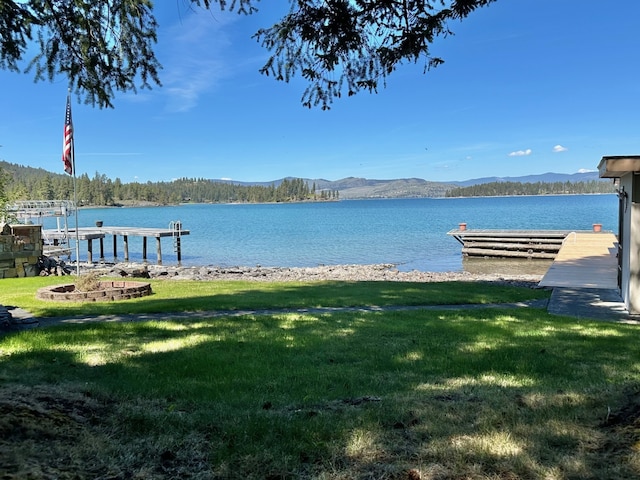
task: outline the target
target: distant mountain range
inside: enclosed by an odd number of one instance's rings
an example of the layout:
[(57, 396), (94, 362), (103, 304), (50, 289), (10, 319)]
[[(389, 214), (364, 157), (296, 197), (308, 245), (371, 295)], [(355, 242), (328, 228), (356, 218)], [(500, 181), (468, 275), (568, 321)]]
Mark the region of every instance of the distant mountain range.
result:
[(600, 179), (597, 171), (590, 171), (588, 172), (582, 172), (571, 174), (561, 174), (548, 172), (543, 174), (522, 176), (520, 177), (487, 177), (468, 180), (460, 182), (450, 182), (457, 186), (469, 186), (486, 183), (507, 181), (512, 182), (530, 183), (543, 182), (547, 183), (562, 182), (586, 182), (595, 180), (610, 181), (610, 179)]
[[(339, 192), (340, 199), (391, 198), (444, 197), (446, 192), (456, 187), (463, 187), (494, 182), (548, 183), (563, 182), (586, 182), (595, 180), (610, 181), (610, 179), (600, 179), (597, 171), (571, 174), (548, 173), (515, 177), (486, 177), (463, 181), (435, 182), (417, 178), (411, 178), (387, 180), (368, 179), (356, 177), (349, 177), (334, 181), (322, 179), (303, 179), (310, 187), (315, 185), (317, 191), (326, 190)], [(212, 181), (248, 186), (261, 186), (280, 185), (285, 178), (266, 182), (247, 182), (224, 179), (212, 179)]]
[[(317, 192), (324, 191), (339, 192), (339, 199), (409, 198), (444, 197), (449, 190), (458, 187), (467, 187), (494, 182), (546, 183), (567, 182), (575, 183), (597, 181), (610, 182), (610, 179), (600, 179), (597, 171), (570, 174), (548, 173), (515, 177), (485, 177), (461, 181), (439, 182), (429, 181), (418, 178), (408, 178), (384, 180), (349, 177), (333, 181), (322, 179), (302, 178), (310, 187), (315, 186)], [(0, 160), (0, 170), (16, 175), (19, 171), (23, 175), (37, 176), (48, 171), (10, 163)], [(286, 178), (265, 182), (251, 182), (226, 179), (208, 179), (212, 182), (218, 182), (246, 186), (279, 186)], [(57, 173), (53, 175), (66, 176)], [(296, 177), (286, 177), (290, 180)]]

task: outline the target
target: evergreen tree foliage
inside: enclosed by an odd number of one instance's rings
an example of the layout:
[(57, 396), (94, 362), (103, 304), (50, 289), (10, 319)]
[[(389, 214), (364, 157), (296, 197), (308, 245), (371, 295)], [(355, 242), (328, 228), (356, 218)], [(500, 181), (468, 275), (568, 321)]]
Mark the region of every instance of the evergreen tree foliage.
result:
[(8, 174), (4, 172), (0, 166), (0, 222), (7, 220), (7, 211), (6, 207), (8, 202), (8, 198), (6, 190), (6, 186), (9, 176)]
[[(76, 178), (76, 195), (79, 205), (103, 206), (126, 205), (143, 203), (164, 204), (175, 204), (183, 202), (206, 203), (258, 203), (311, 201), (316, 199), (307, 182), (298, 178), (286, 178), (278, 186), (240, 185), (203, 179), (182, 178), (171, 182), (124, 183), (118, 178), (112, 180), (97, 171), (91, 179), (85, 172)], [(3, 183), (0, 175), (0, 203), (2, 199), (3, 185), (6, 198), (11, 201), (22, 200), (40, 200), (69, 199), (73, 198), (73, 179), (67, 175), (50, 173), (44, 170), (12, 164), (0, 161), (0, 172), (4, 171), (7, 180)]]
[[(362, 90), (374, 92), (401, 63), (424, 61), (425, 71), (442, 63), (442, 58), (430, 56), (429, 46), (437, 38), (452, 34), (450, 24), (465, 18), (475, 10), (496, 0), (414, 0), (410, 1), (350, 0), (290, 0), (290, 12), (270, 27), (258, 30), (254, 37), (271, 53), (261, 72), (287, 82), (295, 75), (301, 75), (308, 83), (301, 102), (306, 106), (328, 109), (333, 100), (345, 93), (350, 96)], [(36, 51), (27, 68), (34, 70), (36, 80), (53, 79), (59, 75), (67, 78), (70, 87), (88, 103), (102, 107), (111, 107), (116, 91), (126, 92), (161, 84), (159, 74), (161, 66), (154, 52), (158, 28), (152, 0), (0, 0), (0, 68), (18, 71), (27, 54)], [(186, 5), (211, 9), (215, 7), (245, 14), (256, 13), (258, 0), (183, 0)]]
[(376, 92), (379, 85), (405, 61), (416, 63), (423, 60), (425, 71), (443, 63), (444, 59), (430, 55), (429, 47), (435, 39), (453, 34), (449, 24), (465, 18), (475, 10), (496, 0), (414, 0), (410, 1), (350, 0), (292, 0), (291, 12), (271, 27), (259, 30), (256, 36), (272, 54), (260, 72), (286, 82), (298, 73), (308, 82), (302, 100), (303, 105), (308, 107), (317, 106), (327, 110), (335, 98), (339, 98), (345, 93), (350, 96), (362, 91)]
[(614, 193), (615, 187), (612, 182), (600, 180), (590, 180), (592, 181), (574, 182), (533, 182), (529, 183), (505, 181), (506, 182), (493, 182), (463, 187), (453, 188), (446, 193), (446, 197), (465, 197), (498, 196), (541, 195), (575, 194)]
[[(201, 178), (182, 178), (169, 182), (124, 183), (118, 178), (113, 180), (97, 171), (91, 178), (85, 172), (76, 178), (76, 195), (79, 204), (87, 206), (109, 206), (143, 204), (214, 203), (261, 203), (319, 201), (338, 201), (341, 193), (336, 189), (317, 189), (314, 183), (311, 187), (305, 180), (298, 178), (286, 178), (278, 185), (244, 185)], [(67, 200), (73, 198), (73, 179), (68, 175), (52, 173), (42, 169), (23, 166), (0, 161), (0, 207), (4, 197), (7, 201), (26, 200)], [(509, 182), (493, 182), (461, 188), (453, 188), (446, 193), (447, 197), (569, 194), (615, 193), (614, 186), (610, 181), (594, 180), (581, 182), (539, 182), (531, 183)]]

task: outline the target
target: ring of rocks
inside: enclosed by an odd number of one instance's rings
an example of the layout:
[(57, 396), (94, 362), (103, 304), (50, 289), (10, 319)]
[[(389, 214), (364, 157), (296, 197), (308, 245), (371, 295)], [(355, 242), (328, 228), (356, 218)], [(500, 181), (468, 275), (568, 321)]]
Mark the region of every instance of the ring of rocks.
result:
[(152, 293), (151, 284), (146, 282), (130, 281), (100, 281), (97, 289), (89, 291), (79, 291), (74, 284), (55, 285), (40, 288), (36, 293), (36, 298), (43, 300), (54, 301), (79, 302), (89, 302), (112, 301), (125, 300), (147, 296)]

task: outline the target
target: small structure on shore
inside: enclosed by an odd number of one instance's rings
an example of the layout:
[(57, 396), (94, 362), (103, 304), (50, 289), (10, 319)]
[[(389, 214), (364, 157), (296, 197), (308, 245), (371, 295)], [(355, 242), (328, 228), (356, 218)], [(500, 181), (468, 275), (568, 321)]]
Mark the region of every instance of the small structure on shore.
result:
[(606, 156), (601, 159), (598, 166), (600, 178), (611, 178), (618, 184), (619, 212), (619, 224), (617, 253), (618, 261), (618, 287), (626, 308), (632, 314), (640, 314), (640, 175), (640, 155), (634, 156)]
[[(42, 246), (31, 263), (35, 267), (37, 259), (42, 255), (48, 257), (71, 256), (70, 240), (77, 242), (75, 255), (79, 257), (79, 244), (82, 240), (87, 242), (87, 263), (93, 263), (93, 240), (99, 240), (99, 261), (104, 262), (105, 258), (104, 249), (104, 240), (107, 235), (113, 236), (113, 253), (114, 261), (118, 259), (117, 237), (121, 236), (123, 240), (124, 261), (129, 261), (129, 236), (142, 237), (142, 261), (147, 262), (147, 241), (149, 237), (156, 239), (156, 257), (158, 265), (162, 264), (161, 238), (171, 237), (178, 263), (181, 263), (182, 249), (181, 243), (182, 237), (190, 234), (189, 230), (185, 230), (180, 220), (170, 222), (168, 228), (152, 228), (112, 226), (105, 226), (101, 220), (95, 222), (96, 227), (86, 227), (70, 228), (67, 219), (77, 208), (74, 202), (63, 200), (31, 200), (13, 202), (7, 206), (8, 213), (13, 217), (39, 231), (38, 243)], [(43, 229), (43, 219), (46, 217), (55, 217), (57, 224), (55, 229)], [(78, 257), (75, 262), (80, 262)]]
[(27, 200), (23, 201), (16, 201), (7, 205), (7, 212), (18, 220), (20, 224), (38, 226), (42, 227), (44, 218), (53, 217), (56, 219), (56, 229), (57, 235), (55, 239), (42, 236), (43, 248), (44, 255), (49, 256), (66, 256), (70, 258), (71, 254), (68, 218), (76, 210), (76, 206), (74, 202), (66, 200)]
[(38, 260), (42, 255), (42, 242), (40, 226), (26, 225), (11, 225), (4, 223), (0, 223), (0, 278), (15, 278), (36, 276), (38, 273)]

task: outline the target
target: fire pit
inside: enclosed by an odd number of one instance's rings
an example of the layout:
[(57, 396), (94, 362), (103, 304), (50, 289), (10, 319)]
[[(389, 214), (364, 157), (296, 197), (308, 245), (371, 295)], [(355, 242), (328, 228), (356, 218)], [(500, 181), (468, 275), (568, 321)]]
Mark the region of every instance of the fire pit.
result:
[(57, 285), (40, 288), (36, 294), (36, 298), (43, 300), (81, 302), (112, 301), (131, 299), (150, 295), (152, 291), (150, 283), (133, 281), (100, 281), (96, 289), (89, 291), (77, 291), (74, 284)]

